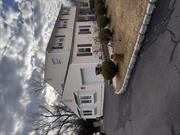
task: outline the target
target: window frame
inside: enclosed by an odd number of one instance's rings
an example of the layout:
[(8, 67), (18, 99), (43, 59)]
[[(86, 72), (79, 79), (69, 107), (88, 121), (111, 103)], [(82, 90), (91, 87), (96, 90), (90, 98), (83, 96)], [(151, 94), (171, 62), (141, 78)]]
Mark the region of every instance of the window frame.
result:
[(93, 95), (79, 95), (80, 103), (83, 104), (89, 104), (94, 103), (94, 100)]
[(83, 116), (89, 117), (87, 116), (94, 116), (94, 109), (82, 109), (82, 112)]
[[(52, 47), (52, 49), (63, 49), (64, 48), (65, 40), (65, 35), (61, 35), (59, 36), (55, 36), (54, 39)], [(61, 41), (60, 42), (60, 40), (61, 40)]]
[(79, 26), (79, 30), (78, 34), (91, 34), (91, 25), (82, 25), (84, 26)]
[[(92, 48), (92, 44), (78, 44), (77, 47), (77, 56), (92, 56), (92, 50), (93, 52)], [(89, 51), (86, 50), (89, 49)], [(80, 52), (80, 50), (81, 50), (81, 51)]]
[(60, 19), (57, 25), (57, 28), (67, 28), (68, 26), (68, 19)]

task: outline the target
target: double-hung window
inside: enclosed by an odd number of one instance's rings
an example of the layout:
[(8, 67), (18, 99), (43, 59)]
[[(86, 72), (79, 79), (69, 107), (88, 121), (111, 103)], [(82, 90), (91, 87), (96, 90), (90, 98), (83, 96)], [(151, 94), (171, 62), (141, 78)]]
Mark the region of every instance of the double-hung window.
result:
[(92, 56), (92, 44), (78, 44), (78, 47), (77, 56)]
[(58, 26), (56, 27), (61, 28), (67, 28), (68, 19), (60, 19), (59, 23), (58, 21)]
[(85, 25), (83, 26), (79, 26), (79, 34), (91, 34), (91, 26), (89, 25)]
[(93, 99), (92, 95), (86, 95), (82, 96), (81, 94), (80, 99), (81, 104), (93, 103)]
[(92, 116), (93, 114), (93, 110), (89, 109), (84, 110), (82, 111), (84, 116)]
[(53, 49), (63, 49), (64, 45), (64, 42), (65, 36), (57, 36), (54, 38), (54, 42), (52, 48)]

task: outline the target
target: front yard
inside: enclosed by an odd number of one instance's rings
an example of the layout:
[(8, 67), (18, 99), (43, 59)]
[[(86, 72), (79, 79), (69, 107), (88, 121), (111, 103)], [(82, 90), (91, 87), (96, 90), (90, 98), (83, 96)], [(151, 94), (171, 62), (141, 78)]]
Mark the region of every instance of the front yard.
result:
[(127, 70), (130, 59), (135, 45), (139, 30), (143, 21), (144, 15), (145, 15), (148, 2), (148, 0), (106, 0), (107, 14), (107, 15), (110, 19), (110, 26), (109, 26), (113, 33), (112, 45), (114, 48), (115, 53), (119, 53), (124, 54), (124, 60), (119, 63), (119, 71), (116, 77), (116, 89), (120, 89), (123, 83)]

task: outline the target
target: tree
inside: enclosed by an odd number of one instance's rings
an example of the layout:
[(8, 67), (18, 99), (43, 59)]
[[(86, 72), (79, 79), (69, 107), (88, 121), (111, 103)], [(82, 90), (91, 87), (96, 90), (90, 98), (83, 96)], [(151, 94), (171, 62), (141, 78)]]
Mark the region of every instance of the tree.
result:
[(38, 95), (45, 90), (46, 86), (46, 83), (43, 78), (44, 70), (42, 70), (34, 69), (32, 73), (32, 75), (30, 79), (28, 81), (28, 85), (29, 83), (31, 93), (36, 94), (34, 95)]
[(62, 135), (67, 132), (74, 133), (80, 130), (81, 126), (79, 122), (78, 124), (78, 117), (68, 108), (65, 105), (61, 104), (55, 105), (56, 104), (52, 105), (40, 105), (40, 107), (39, 112), (35, 114), (36, 116), (33, 127), (33, 130), (37, 133), (41, 135), (47, 135), (51, 133), (52, 133), (55, 135)]

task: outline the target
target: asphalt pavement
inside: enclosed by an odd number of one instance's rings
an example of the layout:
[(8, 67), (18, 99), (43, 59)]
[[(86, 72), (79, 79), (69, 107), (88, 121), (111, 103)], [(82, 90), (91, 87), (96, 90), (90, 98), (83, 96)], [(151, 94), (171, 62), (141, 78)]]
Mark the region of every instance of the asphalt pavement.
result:
[(143, 46), (140, 52), (139, 57), (134, 70), (131, 77), (127, 90), (123, 95), (118, 95), (114, 94), (113, 89), (110, 85), (106, 84), (105, 98), (104, 107), (104, 127), (106, 135), (180, 135), (180, 0), (159, 0), (158, 2), (146, 34), (146, 37), (143, 43)]

